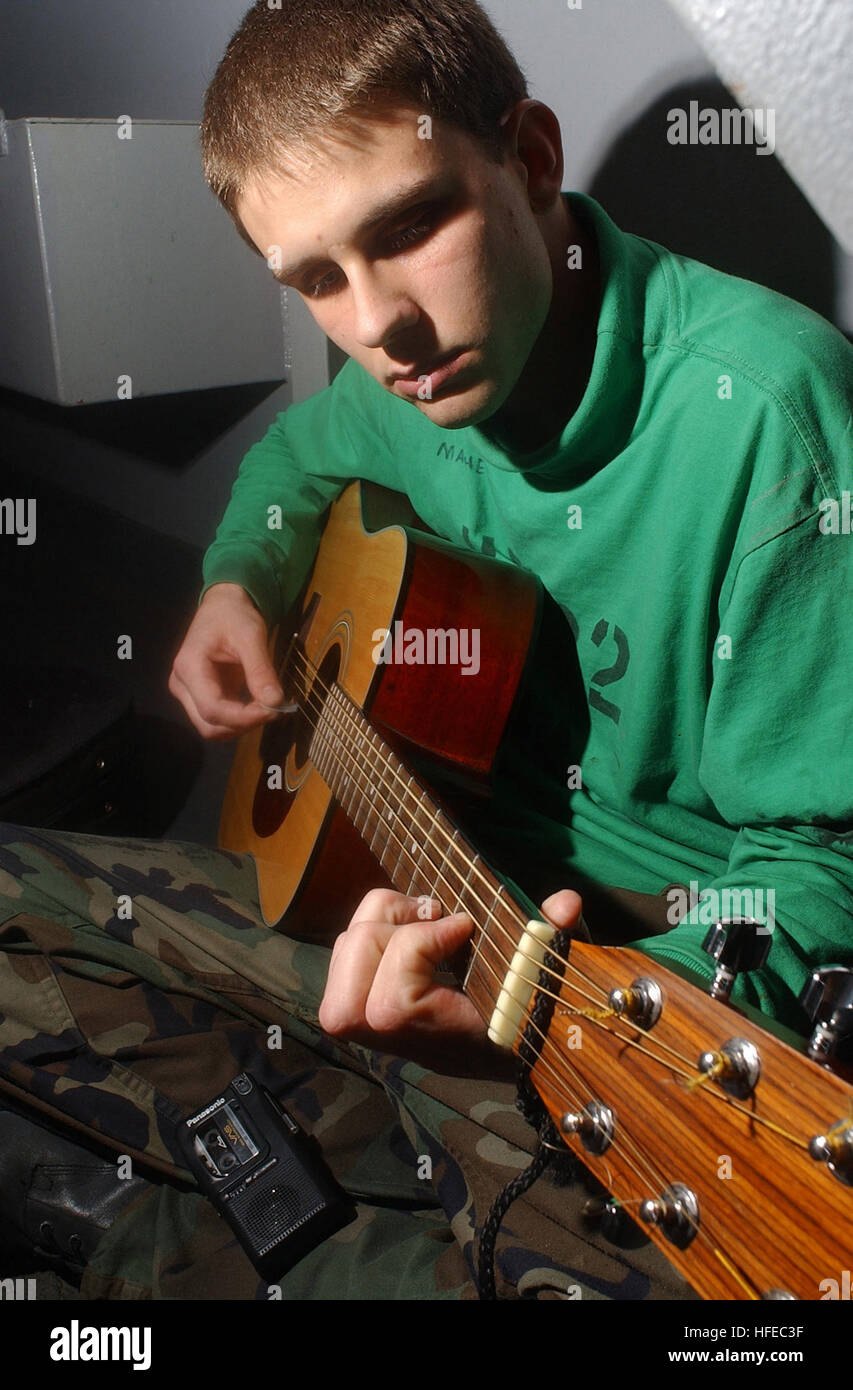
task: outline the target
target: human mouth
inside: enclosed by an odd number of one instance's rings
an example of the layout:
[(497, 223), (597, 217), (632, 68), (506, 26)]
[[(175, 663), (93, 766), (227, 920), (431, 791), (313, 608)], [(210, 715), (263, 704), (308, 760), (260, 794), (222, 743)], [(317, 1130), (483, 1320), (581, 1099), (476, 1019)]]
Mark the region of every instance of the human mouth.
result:
[(424, 399), (432, 399), (433, 395), (445, 385), (462, 369), (470, 355), (468, 350), (461, 350), (445, 356), (432, 366), (416, 367), (393, 374), (391, 381), (391, 389), (397, 386), (403, 394)]

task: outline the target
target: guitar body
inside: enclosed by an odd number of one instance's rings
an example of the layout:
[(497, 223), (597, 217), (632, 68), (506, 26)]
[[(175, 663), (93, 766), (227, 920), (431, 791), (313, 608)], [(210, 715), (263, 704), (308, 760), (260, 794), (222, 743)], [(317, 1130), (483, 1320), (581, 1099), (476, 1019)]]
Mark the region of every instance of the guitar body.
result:
[[(453, 548), (439, 538), (396, 524), (367, 530), (365, 485), (351, 484), (332, 507), (296, 624), (306, 655), (323, 685), (335, 680), (395, 748), (401, 748), (421, 768), (432, 767), (469, 788), (487, 789), (489, 774), (512, 709), (539, 618), (541, 590), (533, 577), (507, 563)], [(269, 925), (278, 925), (286, 913), (288, 932), (325, 941), (342, 931), (366, 891), (390, 881), (308, 757), (310, 731), (302, 714), (292, 714), (243, 737), (237, 748), (220, 819), (219, 843), (223, 848), (256, 856), (262, 914)], [(466, 676), (463, 662), (376, 661), (377, 631), (397, 632), (401, 634), (476, 630), (479, 634), (479, 673)], [(272, 641), (273, 662), (280, 668), (291, 634), (282, 630)], [(390, 656), (405, 656), (405, 641), (395, 641)]]

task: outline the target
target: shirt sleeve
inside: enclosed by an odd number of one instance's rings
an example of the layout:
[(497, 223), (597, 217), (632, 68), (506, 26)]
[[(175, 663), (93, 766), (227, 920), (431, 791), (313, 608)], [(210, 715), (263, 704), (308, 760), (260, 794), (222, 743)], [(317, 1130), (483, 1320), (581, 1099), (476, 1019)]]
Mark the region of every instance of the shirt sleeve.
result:
[(362, 381), (363, 370), (350, 360), (328, 389), (278, 415), (263, 439), (249, 450), (240, 466), (227, 510), (203, 561), (204, 594), (213, 585), (224, 581), (239, 584), (246, 590), (270, 626), (286, 613), (307, 577), (319, 540), (326, 509), (352, 479), (372, 476), (383, 451), (383, 436)]
[(703, 888), (703, 898), (670, 934), (634, 943), (653, 958), (685, 965), (709, 979), (715, 966), (701, 947), (709, 926), (719, 916), (754, 916), (772, 933), (769, 957), (763, 970), (739, 976), (732, 998), (754, 1005), (803, 1034), (809, 1025), (797, 997), (810, 971), (822, 964), (853, 964), (853, 576), (853, 535), (822, 533), (820, 513), (812, 515), (748, 553), (740, 563), (726, 610), (721, 615), (699, 766), (699, 779), (725, 822), (738, 828), (725, 873)]

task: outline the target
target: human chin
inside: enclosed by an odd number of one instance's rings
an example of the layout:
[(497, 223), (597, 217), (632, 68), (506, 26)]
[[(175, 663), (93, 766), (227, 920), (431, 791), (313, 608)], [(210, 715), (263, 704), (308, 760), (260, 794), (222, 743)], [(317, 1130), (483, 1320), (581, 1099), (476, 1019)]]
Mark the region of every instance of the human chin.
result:
[(479, 382), (476, 386), (447, 395), (440, 395), (431, 399), (411, 399), (409, 403), (438, 427), (446, 429), (461, 429), (479, 424), (489, 418), (500, 408), (501, 396), (492, 383)]

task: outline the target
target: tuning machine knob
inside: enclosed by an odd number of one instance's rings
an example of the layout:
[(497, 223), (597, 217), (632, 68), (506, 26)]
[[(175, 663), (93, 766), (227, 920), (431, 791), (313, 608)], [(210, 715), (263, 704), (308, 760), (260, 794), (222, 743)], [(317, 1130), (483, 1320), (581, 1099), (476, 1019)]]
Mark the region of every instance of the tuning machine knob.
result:
[(748, 1039), (734, 1038), (724, 1043), (717, 1051), (705, 1051), (698, 1060), (698, 1069), (704, 1073), (713, 1073), (713, 1079), (729, 1094), (739, 1099), (745, 1099), (753, 1092), (761, 1075), (761, 1058), (757, 1048)]
[(661, 987), (654, 979), (647, 977), (637, 977), (628, 988), (615, 988), (610, 991), (608, 1002), (615, 1015), (625, 1017), (644, 1030), (650, 1029), (658, 1020), (662, 1011), (663, 997)]
[(561, 1117), (560, 1126), (563, 1133), (569, 1135), (578, 1135), (585, 1148), (591, 1153), (598, 1155), (604, 1153), (612, 1141), (615, 1128), (615, 1121), (612, 1111), (600, 1102), (591, 1099), (579, 1113), (566, 1113)]
[(684, 1184), (676, 1182), (665, 1189), (659, 1198), (646, 1199), (640, 1204), (639, 1213), (641, 1219), (651, 1225), (658, 1227), (669, 1240), (680, 1248), (685, 1248), (694, 1239), (699, 1227), (699, 1204), (695, 1193)]
[(624, 1249), (637, 1248), (648, 1243), (648, 1236), (630, 1217), (625, 1207), (619, 1202), (605, 1194), (592, 1197), (586, 1202), (582, 1210), (583, 1219), (588, 1226), (595, 1229), (601, 1236), (612, 1244)]
[(831, 1127), (826, 1134), (813, 1137), (809, 1144), (809, 1155), (817, 1162), (824, 1162), (830, 1171), (839, 1181), (848, 1186), (853, 1186), (853, 1121), (845, 1120)]
[(850, 1046), (853, 1035), (853, 971), (848, 966), (823, 966), (811, 974), (800, 995), (800, 1001), (815, 1025), (807, 1048), (807, 1055), (818, 1062), (828, 1064), (837, 1059), (849, 1060)]
[(715, 974), (710, 987), (711, 997), (727, 1003), (737, 974), (758, 969), (766, 962), (771, 942), (771, 933), (768, 927), (754, 918), (721, 918), (710, 928), (702, 947), (717, 963)]

